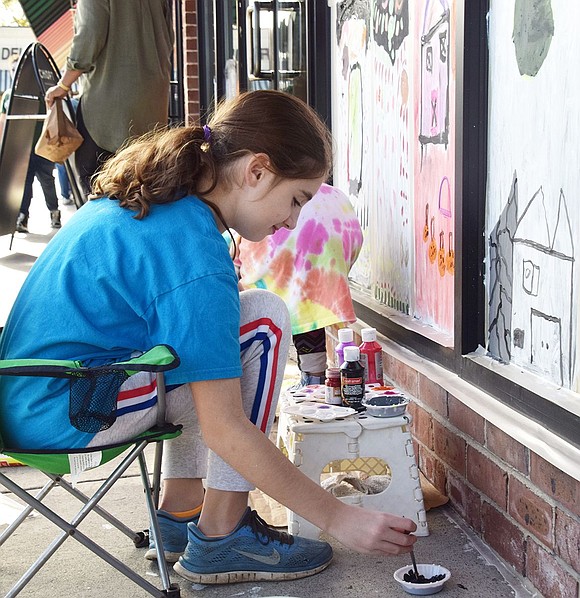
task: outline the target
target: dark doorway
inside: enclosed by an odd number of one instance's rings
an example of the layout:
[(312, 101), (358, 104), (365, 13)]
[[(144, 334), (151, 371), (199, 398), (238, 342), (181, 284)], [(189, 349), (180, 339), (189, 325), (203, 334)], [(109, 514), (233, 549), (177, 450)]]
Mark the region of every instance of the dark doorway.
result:
[(277, 89), (298, 96), (316, 109), (323, 119), (330, 123), (330, 11), (326, 3), (312, 0), (228, 0), (208, 2), (200, 0), (198, 6), (199, 40), (200, 44), (201, 114), (202, 120), (218, 99), (232, 97), (240, 91), (262, 89)]

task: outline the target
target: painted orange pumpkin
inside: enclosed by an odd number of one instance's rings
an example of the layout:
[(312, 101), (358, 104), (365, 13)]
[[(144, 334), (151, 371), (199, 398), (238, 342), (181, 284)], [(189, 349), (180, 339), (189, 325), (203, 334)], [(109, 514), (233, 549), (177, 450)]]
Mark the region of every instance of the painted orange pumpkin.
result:
[(423, 231), (423, 241), (426, 243), (429, 237), (429, 227), (428, 223), (429, 211), (429, 205), (427, 202), (425, 210), (425, 223)]
[(429, 262), (434, 263), (437, 256), (437, 249), (434, 237), (434, 217), (432, 217), (430, 225), (431, 233), (431, 239), (428, 250)]
[(442, 230), (440, 233), (440, 243), (438, 255), (438, 268), (440, 276), (443, 277), (446, 271), (446, 257), (444, 245), (444, 233)]

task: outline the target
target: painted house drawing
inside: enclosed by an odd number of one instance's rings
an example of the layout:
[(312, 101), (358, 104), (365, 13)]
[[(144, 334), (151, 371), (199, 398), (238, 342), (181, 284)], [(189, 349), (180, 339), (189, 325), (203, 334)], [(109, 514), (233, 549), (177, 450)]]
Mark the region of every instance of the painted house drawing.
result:
[(556, 210), (552, 201), (547, 204), (541, 186), (528, 203), (519, 219), (513, 238), (513, 271), (511, 312), (511, 362), (531, 370), (559, 385), (569, 388), (572, 380), (575, 348), (573, 339), (574, 257), (574, 245), (570, 221), (564, 193), (560, 191)]

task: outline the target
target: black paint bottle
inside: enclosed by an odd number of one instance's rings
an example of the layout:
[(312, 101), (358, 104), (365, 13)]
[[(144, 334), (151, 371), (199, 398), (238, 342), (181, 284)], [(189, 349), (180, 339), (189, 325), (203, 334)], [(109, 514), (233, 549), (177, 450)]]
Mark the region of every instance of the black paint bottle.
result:
[(360, 361), (360, 351), (358, 347), (354, 346), (346, 346), (344, 349), (344, 362), (340, 368), (341, 386), (341, 396), (343, 406), (352, 408), (358, 411), (362, 411), (366, 408), (362, 404), (365, 392), (364, 368)]

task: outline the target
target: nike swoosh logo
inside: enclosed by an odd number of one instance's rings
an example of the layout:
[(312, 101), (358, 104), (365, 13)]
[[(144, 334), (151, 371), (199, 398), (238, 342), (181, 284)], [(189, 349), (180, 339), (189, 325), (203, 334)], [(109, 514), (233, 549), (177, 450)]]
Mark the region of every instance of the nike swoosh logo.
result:
[(240, 550), (234, 549), (238, 553), (256, 561), (266, 564), (271, 565), (276, 565), (280, 563), (281, 557), (279, 553), (276, 549), (272, 549), (272, 554), (268, 555), (257, 554)]

